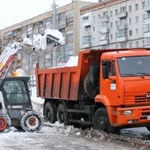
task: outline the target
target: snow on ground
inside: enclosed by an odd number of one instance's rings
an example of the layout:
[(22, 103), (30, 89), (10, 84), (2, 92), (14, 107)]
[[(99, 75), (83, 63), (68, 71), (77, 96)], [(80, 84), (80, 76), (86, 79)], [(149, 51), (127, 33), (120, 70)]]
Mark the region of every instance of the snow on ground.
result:
[[(65, 126), (56, 122), (55, 124), (45, 123), (44, 124), (44, 125), (40, 131), (31, 133), (27, 132), (20, 132), (15, 129), (16, 128), (11, 128), (11, 131), (7, 133), (1, 133), (0, 136), (0, 150), (24, 150), (28, 149), (33, 150), (135, 150), (137, 149), (132, 146), (127, 144), (123, 144), (117, 143), (110, 139), (108, 134), (107, 136), (107, 134), (103, 132), (99, 132), (92, 129), (82, 130), (79, 128), (75, 128), (72, 126)], [(39, 98), (36, 97), (36, 89), (34, 86), (32, 89), (32, 96), (33, 108), (34, 110), (40, 112), (42, 115), (42, 108), (44, 101), (43, 99)]]

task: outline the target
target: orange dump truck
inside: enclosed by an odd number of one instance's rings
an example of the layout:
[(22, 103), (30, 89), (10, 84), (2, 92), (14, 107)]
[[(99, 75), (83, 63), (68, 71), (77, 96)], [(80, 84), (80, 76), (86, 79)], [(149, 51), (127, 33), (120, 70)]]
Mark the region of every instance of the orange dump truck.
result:
[(53, 123), (58, 119), (60, 123), (69, 124), (83, 124), (92, 126), (96, 129), (103, 130), (109, 133), (117, 130), (120, 128), (141, 126), (145, 126), (150, 131), (150, 50), (142, 48), (144, 49), (122, 49), (88, 50), (80, 51), (79, 53), (78, 66), (44, 69), (39, 69), (37, 64), (36, 71), (36, 77), (37, 95), (45, 99), (45, 101), (43, 109), (45, 120), (49, 121)]

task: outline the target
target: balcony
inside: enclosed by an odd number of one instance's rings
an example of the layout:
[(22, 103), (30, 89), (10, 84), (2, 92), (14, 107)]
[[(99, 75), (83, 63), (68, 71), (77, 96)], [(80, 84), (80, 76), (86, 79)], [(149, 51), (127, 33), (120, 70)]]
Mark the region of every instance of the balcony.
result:
[(146, 11), (150, 11), (150, 4), (149, 4), (145, 6), (144, 9)]
[(122, 42), (127, 41), (127, 36), (125, 35), (123, 36), (118, 37), (120, 36), (117, 37), (117, 42)]
[(119, 30), (120, 29), (126, 29), (127, 28), (127, 24), (126, 23), (122, 24), (124, 23), (120, 24), (117, 26)]
[(73, 17), (69, 17), (71, 18), (67, 18), (66, 21), (67, 23), (72, 22), (73, 22)]
[(99, 18), (99, 22), (108, 22), (109, 21), (109, 17), (107, 16), (103, 16)]
[(90, 48), (91, 47), (91, 43), (86, 43), (88, 44), (82, 44), (82, 48)]
[(99, 45), (108, 45), (109, 43), (108, 39), (104, 40), (101, 40), (99, 43)]
[(146, 32), (145, 34), (144, 32), (144, 37), (150, 37), (150, 32)]
[(144, 33), (150, 32), (150, 25), (146, 25), (144, 28)]
[(59, 29), (65, 28), (66, 24), (66, 22), (67, 21), (63, 20), (59, 22)]
[(89, 35), (90, 36), (83, 36), (82, 39), (82, 48), (86, 48), (91, 47), (92, 39), (93, 38)]
[(125, 11), (118, 13), (117, 16), (119, 18), (126, 18), (127, 16), (127, 12)]
[(144, 24), (147, 25), (145, 24), (150, 24), (150, 17), (148, 17), (144, 19)]
[(67, 33), (69, 31), (73, 31), (73, 26), (67, 26)]
[(103, 27), (99, 29), (99, 32), (103, 34), (108, 33), (109, 30), (108, 27)]
[(150, 47), (150, 38), (149, 37), (145, 37), (147, 38), (144, 38), (144, 47)]
[(92, 24), (92, 13), (87, 13), (81, 16), (81, 21), (83, 26), (91, 26)]

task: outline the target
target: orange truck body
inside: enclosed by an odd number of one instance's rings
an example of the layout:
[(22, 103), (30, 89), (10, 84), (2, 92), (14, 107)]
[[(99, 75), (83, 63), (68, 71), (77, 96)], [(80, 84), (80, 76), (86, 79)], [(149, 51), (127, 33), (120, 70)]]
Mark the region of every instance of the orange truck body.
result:
[[(111, 126), (116, 127), (120, 127), (145, 126), (150, 124), (150, 76), (148, 75), (121, 77), (118, 65), (116, 60), (123, 57), (146, 56), (150, 56), (150, 51), (147, 49), (115, 49), (93, 50), (84, 50), (79, 52), (78, 66), (69, 67), (65, 67), (44, 69), (39, 69), (37, 64), (36, 70), (35, 68), (36, 79), (37, 93), (38, 97), (44, 98), (46, 100), (45, 104), (48, 101), (55, 100), (61, 102), (76, 102), (81, 101), (82, 94), (84, 93), (84, 80), (89, 70), (91, 63), (96, 61), (100, 62), (99, 85), (99, 93), (95, 96), (93, 105), (94, 109), (91, 115), (91, 122), (95, 111), (102, 106), (106, 108)], [(101, 65), (103, 60), (114, 60), (116, 69), (116, 76), (111, 76), (107, 79), (103, 79), (102, 72), (102, 67)], [(111, 91), (111, 85), (115, 82), (115, 89)], [(125, 111), (130, 111), (133, 113), (125, 115)], [(84, 101), (90, 101), (88, 99)]]

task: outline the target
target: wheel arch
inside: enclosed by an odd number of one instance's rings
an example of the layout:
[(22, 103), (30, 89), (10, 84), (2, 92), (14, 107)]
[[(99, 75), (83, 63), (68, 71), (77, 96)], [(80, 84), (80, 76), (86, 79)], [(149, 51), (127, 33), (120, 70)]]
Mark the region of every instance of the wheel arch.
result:
[(102, 104), (106, 107), (110, 107), (111, 105), (110, 101), (109, 100), (106, 96), (102, 94), (98, 94), (95, 98), (95, 102), (97, 103), (101, 103)]

